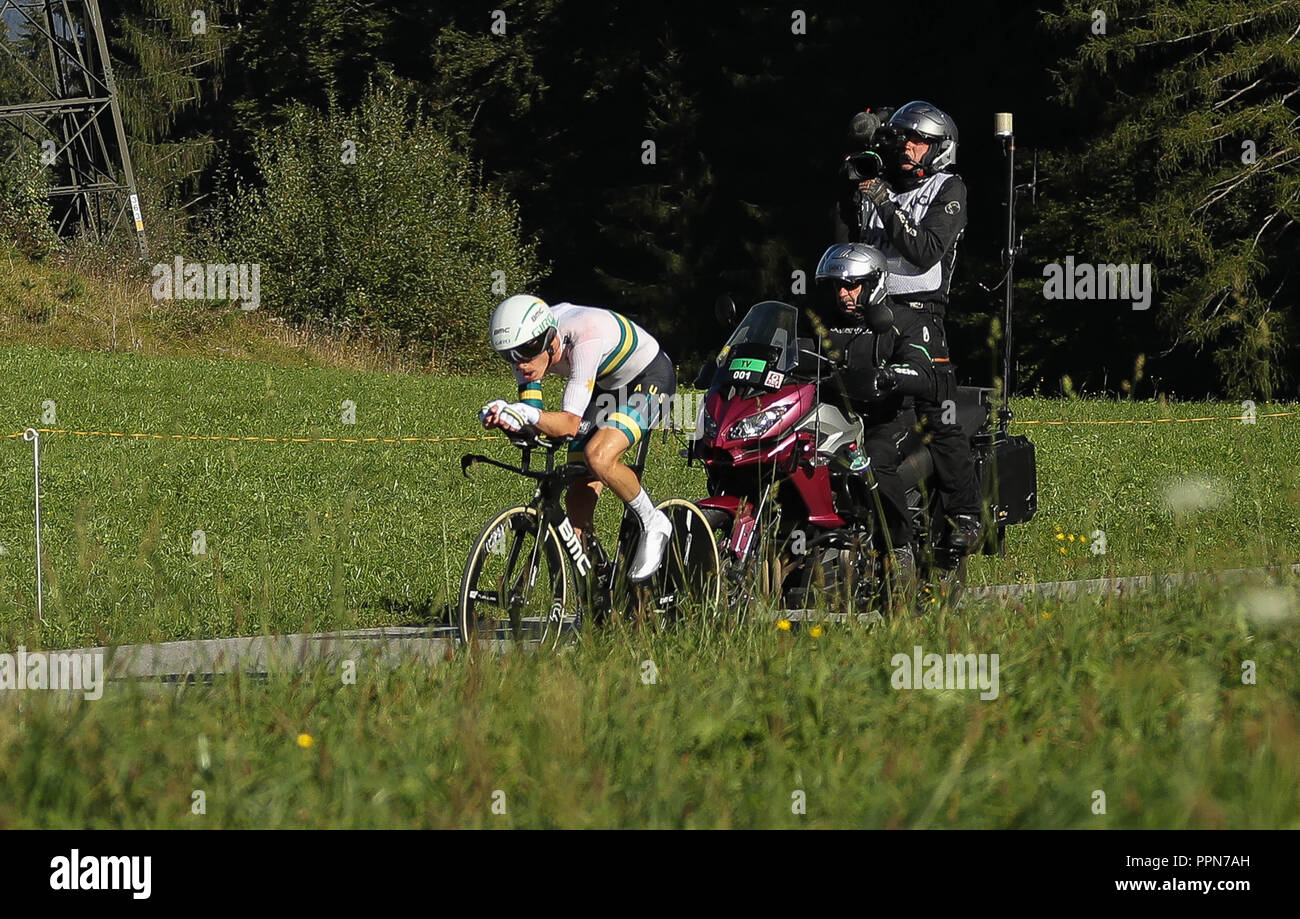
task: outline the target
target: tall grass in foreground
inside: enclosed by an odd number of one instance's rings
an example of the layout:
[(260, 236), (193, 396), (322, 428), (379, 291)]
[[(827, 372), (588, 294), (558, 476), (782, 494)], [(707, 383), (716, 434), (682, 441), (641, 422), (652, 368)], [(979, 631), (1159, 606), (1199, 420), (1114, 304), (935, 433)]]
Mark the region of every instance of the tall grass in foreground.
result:
[[(751, 620), (732, 630), (683, 629), (657, 634), (618, 627), (564, 652), (456, 658), (433, 667), (378, 668), (361, 661), (356, 685), (343, 685), (335, 669), (173, 690), (144, 685), (111, 689), (101, 702), (61, 702), (30, 691), (0, 719), (0, 827), (829, 827), (1300, 828), (1300, 631), (1295, 578), (1280, 583), (1200, 587), (1164, 596), (974, 606), (961, 615), (891, 622), (874, 628), (827, 626), (820, 635)], [(892, 657), (920, 645), (926, 652), (999, 654), (999, 695), (987, 702), (972, 690), (897, 690), (891, 685)], [(204, 792), (206, 814), (191, 813), (194, 791)], [(797, 791), (804, 794), (806, 814), (793, 813)], [(655, 682), (646, 683), (644, 661), (654, 661)]]

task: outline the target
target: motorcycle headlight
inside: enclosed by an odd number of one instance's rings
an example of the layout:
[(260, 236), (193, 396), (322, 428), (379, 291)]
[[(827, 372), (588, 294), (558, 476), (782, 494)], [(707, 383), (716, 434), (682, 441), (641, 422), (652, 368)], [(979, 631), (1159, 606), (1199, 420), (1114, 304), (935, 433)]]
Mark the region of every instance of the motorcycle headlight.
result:
[(760, 437), (770, 429), (791, 407), (787, 404), (774, 407), (753, 415), (748, 416), (735, 424), (727, 431), (727, 439), (751, 439)]
[(698, 427), (704, 438), (710, 441), (716, 439), (719, 430), (717, 421), (712, 416), (702, 405), (701, 407), (701, 415)]

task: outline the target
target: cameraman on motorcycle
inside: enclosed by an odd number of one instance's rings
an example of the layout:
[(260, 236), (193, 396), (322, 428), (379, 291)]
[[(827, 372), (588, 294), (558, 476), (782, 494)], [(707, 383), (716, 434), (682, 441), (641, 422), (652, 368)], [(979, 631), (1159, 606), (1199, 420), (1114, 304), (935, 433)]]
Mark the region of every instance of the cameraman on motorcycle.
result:
[(937, 372), (935, 392), (917, 400), (915, 409), (931, 435), (930, 449), (946, 513), (952, 522), (951, 546), (968, 552), (979, 543), (982, 506), (969, 444), (955, 418), (956, 380), (949, 357), (943, 321), (948, 300), (957, 247), (966, 227), (966, 188), (962, 179), (950, 170), (956, 159), (958, 132), (953, 118), (928, 102), (913, 101), (892, 112), (858, 114), (851, 125), (850, 138), (867, 151), (846, 159), (844, 174), (852, 191), (843, 196), (835, 209), (835, 241), (864, 243), (879, 247), (887, 257), (890, 274), (888, 292), (897, 315), (910, 314), (920, 322), (923, 340)]
[(920, 318), (911, 309), (894, 309), (891, 329), (881, 334), (879, 343), (869, 324), (870, 312), (888, 302), (889, 271), (886, 258), (878, 249), (863, 244), (836, 244), (827, 249), (816, 268), (816, 285), (831, 289), (830, 303), (821, 307), (826, 329), (819, 329), (829, 358), (846, 365), (835, 386), (851, 410), (861, 415), (866, 429), (861, 448), (869, 458), (884, 516), (883, 522), (897, 561), (899, 579), (905, 593), (914, 588), (916, 567), (912, 523), (907, 507), (906, 492), (898, 473), (899, 443), (907, 432), (912, 399), (933, 399), (935, 384), (935, 370)]

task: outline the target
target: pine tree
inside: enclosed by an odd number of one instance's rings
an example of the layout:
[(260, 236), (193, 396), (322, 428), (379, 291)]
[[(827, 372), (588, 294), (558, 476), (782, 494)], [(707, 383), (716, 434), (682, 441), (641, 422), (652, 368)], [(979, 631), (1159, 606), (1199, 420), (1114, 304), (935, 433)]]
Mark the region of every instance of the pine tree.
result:
[(1040, 244), (1093, 262), (1154, 262), (1157, 293), (1151, 309), (1161, 341), (1133, 341), (1151, 352), (1209, 352), (1222, 387), (1234, 395), (1268, 398), (1293, 383), (1300, 319), (1300, 279), (1293, 273), (1300, 240), (1300, 6), (1298, 0), (1132, 0), (1105, 6), (1102, 26), (1091, 3), (1074, 2), (1043, 20), (1053, 32), (1076, 32), (1082, 37), (1075, 53), (1060, 64), (1058, 99), (1085, 118), (1100, 112), (1095, 128), (1062, 160), (1048, 218), (1035, 236)]
[(118, 85), (121, 108), (150, 235), (164, 248), (179, 246), (199, 205), (207, 196), (208, 180), (217, 155), (217, 136), (222, 132), (218, 105), (227, 61), (226, 3), (217, 0), (197, 9), (191, 0), (135, 0), (117, 5), (119, 12), (107, 20), (105, 27)]

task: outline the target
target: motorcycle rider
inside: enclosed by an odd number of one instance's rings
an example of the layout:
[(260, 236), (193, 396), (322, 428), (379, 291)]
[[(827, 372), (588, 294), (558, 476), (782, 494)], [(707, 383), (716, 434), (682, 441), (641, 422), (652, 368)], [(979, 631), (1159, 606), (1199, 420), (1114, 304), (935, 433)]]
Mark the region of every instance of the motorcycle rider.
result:
[(946, 310), (957, 248), (966, 226), (966, 188), (961, 177), (950, 171), (957, 154), (958, 132), (953, 118), (929, 102), (912, 101), (893, 112), (883, 128), (883, 175), (861, 181), (838, 204), (835, 215), (835, 239), (839, 242), (863, 242), (880, 248), (889, 260), (889, 295), (897, 313), (910, 313), (920, 319), (922, 338), (937, 371), (934, 395), (916, 399), (916, 410), (931, 435), (930, 446), (944, 507), (952, 525), (951, 546), (969, 551), (979, 542), (982, 506), (969, 445), (955, 417), (956, 379), (950, 360), (943, 321)]
[[(593, 526), (595, 504), (603, 486), (608, 486), (635, 513), (643, 531), (627, 573), (633, 582), (648, 579), (660, 566), (672, 527), (666, 514), (657, 510), (634, 472), (620, 458), (657, 424), (665, 401), (675, 395), (676, 379), (673, 363), (649, 332), (619, 314), (603, 309), (560, 302), (553, 308), (533, 295), (516, 294), (498, 304), (489, 323), (493, 349), (514, 368), (520, 401), (492, 400), (478, 414), (485, 428), (499, 427), (513, 433), (527, 425), (552, 438), (570, 437), (569, 462), (586, 461), (592, 475), (575, 482), (566, 493), (566, 507), (576, 532), (582, 534)], [(567, 377), (561, 412), (543, 411), (541, 380), (547, 372)]]
[[(847, 368), (828, 392), (833, 400), (836, 387), (854, 412), (861, 415), (866, 429), (861, 448), (868, 455), (884, 514), (884, 523), (897, 560), (899, 574), (905, 593), (914, 586), (916, 569), (911, 518), (907, 508), (906, 491), (898, 474), (899, 444), (908, 431), (910, 399), (933, 398), (936, 374), (920, 315), (911, 309), (895, 308), (892, 329), (881, 335), (878, 350), (868, 320), (868, 311), (887, 302), (889, 271), (885, 254), (870, 246), (858, 243), (833, 245), (822, 255), (816, 270), (816, 284), (833, 289), (832, 305), (822, 311), (830, 326), (820, 331), (830, 359), (846, 362)], [(875, 364), (877, 349), (883, 365)]]

